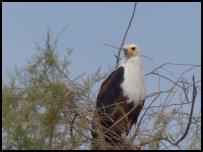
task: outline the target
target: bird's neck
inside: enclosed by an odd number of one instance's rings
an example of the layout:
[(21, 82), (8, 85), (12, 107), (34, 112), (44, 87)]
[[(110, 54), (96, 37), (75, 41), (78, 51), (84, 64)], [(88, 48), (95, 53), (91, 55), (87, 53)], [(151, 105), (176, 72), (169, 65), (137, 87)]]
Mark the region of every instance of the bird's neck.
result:
[(142, 66), (141, 59), (139, 56), (130, 56), (132, 57), (125, 56), (122, 60), (120, 66), (126, 67), (127, 66), (131, 65), (135, 67), (136, 68), (140, 68), (141, 70)]

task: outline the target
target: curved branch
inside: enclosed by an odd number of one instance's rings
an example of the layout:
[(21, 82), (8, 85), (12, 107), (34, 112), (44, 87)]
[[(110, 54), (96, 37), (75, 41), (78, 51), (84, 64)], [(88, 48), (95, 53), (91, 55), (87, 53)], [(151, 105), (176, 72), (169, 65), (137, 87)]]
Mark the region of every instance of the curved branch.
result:
[(127, 35), (129, 29), (131, 25), (132, 21), (134, 17), (136, 7), (137, 3), (135, 1), (133, 12), (129, 23), (124, 36), (120, 47), (118, 53), (116, 60), (116, 69), (118, 67), (119, 63), (120, 54), (121, 50), (123, 47), (123, 45), (125, 41), (125, 39)]
[(175, 141), (167, 136), (164, 138), (165, 140), (169, 142), (173, 145), (177, 145), (185, 138), (188, 133), (191, 123), (193, 113), (195, 100), (197, 95), (197, 90), (195, 85), (194, 74), (192, 78), (193, 80), (193, 91), (192, 100), (192, 104), (191, 108), (190, 115), (188, 122), (187, 127), (184, 133), (178, 140), (174, 142)]

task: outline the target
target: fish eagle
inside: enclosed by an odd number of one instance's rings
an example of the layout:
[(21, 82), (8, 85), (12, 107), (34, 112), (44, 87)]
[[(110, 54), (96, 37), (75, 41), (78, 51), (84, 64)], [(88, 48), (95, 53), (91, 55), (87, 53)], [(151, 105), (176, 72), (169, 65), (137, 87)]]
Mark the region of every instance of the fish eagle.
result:
[[(145, 75), (142, 69), (141, 57), (141, 53), (140, 48), (134, 44), (130, 44), (123, 47), (124, 56), (119, 67), (114, 71), (110, 75), (102, 84), (99, 93), (97, 97), (96, 108), (96, 112), (93, 121), (92, 128), (93, 126), (92, 133), (93, 139), (97, 139), (100, 133), (102, 133), (104, 138), (106, 142), (112, 145), (117, 145), (122, 142), (122, 135), (127, 136), (130, 131), (133, 124), (136, 124), (139, 115), (144, 104), (146, 93)], [(99, 130), (95, 128), (101, 128)]]

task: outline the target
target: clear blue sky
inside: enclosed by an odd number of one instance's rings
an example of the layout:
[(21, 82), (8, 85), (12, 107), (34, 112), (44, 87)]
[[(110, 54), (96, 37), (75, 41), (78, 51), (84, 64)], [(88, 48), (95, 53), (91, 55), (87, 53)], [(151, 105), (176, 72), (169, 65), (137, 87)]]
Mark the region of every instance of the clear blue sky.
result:
[[(2, 3), (3, 20), (2, 27), (2, 59), (3, 57), (2, 76), (3, 80), (6, 80), (6, 71), (12, 71), (16, 65), (19, 67), (24, 67), (28, 59), (36, 53), (35, 42), (39, 43), (43, 47), (45, 43), (46, 35), (48, 27), (51, 27), (51, 31), (55, 36), (64, 27), (69, 24), (69, 27), (60, 37), (57, 50), (59, 55), (63, 57), (68, 47), (73, 47), (74, 51), (71, 57), (72, 63), (70, 70), (73, 79), (85, 71), (87, 75), (95, 71), (101, 65), (104, 72), (108, 71), (108, 66), (115, 67), (115, 61), (114, 54), (118, 52), (112, 48), (104, 46), (103, 43), (114, 45), (119, 47), (131, 16), (133, 7), (133, 3), (129, 2), (124, 3)], [(197, 64), (201, 64), (201, 3), (197, 2), (193, 3), (189, 2), (185, 3), (163, 3), (155, 2), (151, 3), (145, 2), (140, 2), (137, 6), (134, 19), (126, 39), (125, 43), (134, 43), (139, 45), (143, 54), (154, 59), (156, 66), (166, 62)], [(153, 69), (151, 61), (143, 58), (143, 68), (146, 73)], [(152, 92), (151, 86), (157, 83), (147, 79), (147, 86), (148, 92)], [(198, 79), (200, 79), (201, 72), (199, 68), (198, 71), (194, 71)], [(174, 69), (172, 67), (173, 72), (182, 72), (182, 68)]]
[[(99, 66), (102, 65), (102, 71), (107, 72), (109, 67), (115, 67), (115, 59), (114, 55), (118, 50), (103, 45), (103, 43), (114, 45), (119, 47), (130, 19), (132, 12), (134, 3), (129, 2), (123, 3), (92, 3), (87, 3), (3, 3), (3, 7), (2, 42), (3, 42), (2, 53), (3, 58), (2, 75), (3, 81), (7, 80), (6, 75), (6, 71), (12, 71), (15, 66), (20, 67), (24, 67), (31, 56), (36, 53), (35, 44), (37, 41), (43, 48), (45, 43), (46, 35), (49, 26), (54, 36), (58, 33), (67, 25), (69, 26), (59, 39), (57, 51), (61, 58), (66, 52), (66, 48), (73, 47), (74, 51), (71, 57), (72, 63), (70, 70), (72, 78), (73, 79), (82, 73), (86, 71), (86, 76), (96, 71)], [(152, 2), (154, 3), (140, 2), (137, 6), (134, 19), (126, 39), (126, 43), (135, 43), (139, 45), (143, 54), (154, 59), (156, 66), (168, 62), (194, 64), (201, 64), (201, 2), (195, 2), (193, 3), (189, 2), (185, 3), (181, 2), (166, 3)], [(153, 68), (151, 61), (143, 58), (143, 68), (145, 73), (150, 72)], [(150, 77), (147, 81), (147, 90), (150, 92), (155, 89), (150, 88), (155, 85)], [(180, 73), (184, 69), (172, 69), (173, 72)], [(200, 80), (201, 74), (199, 70), (196, 74)]]
[[(24, 67), (31, 56), (36, 53), (35, 44), (37, 41), (43, 48), (45, 43), (46, 35), (49, 26), (54, 36), (58, 33), (67, 25), (69, 26), (59, 39), (57, 51), (61, 58), (66, 52), (66, 48), (73, 47), (74, 51), (71, 57), (72, 63), (70, 70), (72, 78), (73, 79), (85, 71), (87, 75), (96, 71), (99, 66), (102, 65), (102, 71), (108, 71), (108, 66), (115, 67), (115, 59), (114, 55), (118, 50), (103, 45), (103, 43), (114, 45), (119, 47), (130, 19), (132, 12), (134, 3), (129, 2), (123, 3), (92, 3), (87, 3), (3, 3), (3, 9), (2, 40), (3, 44), (2, 51), (3, 62), (2, 71), (2, 78), (6, 81), (6, 71), (12, 71), (16, 65), (19, 67)], [(152, 2), (154, 3), (140, 2), (137, 6), (134, 19), (126, 39), (125, 43), (135, 43), (139, 45), (143, 54), (154, 59), (154, 61), (157, 66), (166, 62), (197, 64), (201, 64), (201, 2), (195, 2), (193, 3), (189, 2), (185, 3), (181, 2), (166, 3)], [(143, 68), (146, 73), (153, 69), (152, 62), (143, 58)], [(152, 81), (147, 79), (148, 91), (150, 91), (153, 85)], [(175, 73), (182, 72), (183, 69), (172, 69)], [(200, 70), (198, 74), (200, 80)]]
[[(121, 41), (132, 13), (133, 3), (124, 3), (3, 3), (3, 22), (2, 26), (3, 58), (3, 64), (2, 69), (4, 80), (6, 71), (12, 71), (15, 65), (22, 67), (26, 64), (26, 60), (30, 58), (36, 51), (35, 46), (36, 41), (42, 46), (44, 45), (47, 29), (50, 25), (52, 33), (56, 35), (64, 26), (69, 25), (69, 27), (60, 38), (58, 45), (58, 50), (59, 55), (63, 56), (67, 47), (74, 47), (74, 52), (72, 55), (72, 63), (71, 68), (73, 78), (83, 72), (89, 74), (97, 69), (98, 65), (102, 65), (102, 70), (107, 71), (109, 66), (115, 66), (115, 60), (113, 56), (117, 51), (112, 48), (103, 46), (103, 43), (111, 44), (116, 46), (120, 46)], [(201, 33), (201, 3), (155, 3), (142, 2), (138, 3), (134, 19), (125, 43), (135, 43), (139, 45), (143, 54), (154, 59), (157, 65), (166, 62), (187, 63), (200, 64), (201, 60)], [(150, 70), (142, 63), (146, 72)]]

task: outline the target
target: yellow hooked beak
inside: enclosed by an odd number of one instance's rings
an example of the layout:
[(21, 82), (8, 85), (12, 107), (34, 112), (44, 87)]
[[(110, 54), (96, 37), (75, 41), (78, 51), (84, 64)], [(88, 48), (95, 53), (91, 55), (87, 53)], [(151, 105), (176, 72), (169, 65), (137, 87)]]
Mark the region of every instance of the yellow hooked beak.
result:
[(123, 49), (125, 50), (124, 51), (125, 55), (133, 55), (136, 49), (136, 47), (127, 47)]

